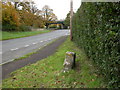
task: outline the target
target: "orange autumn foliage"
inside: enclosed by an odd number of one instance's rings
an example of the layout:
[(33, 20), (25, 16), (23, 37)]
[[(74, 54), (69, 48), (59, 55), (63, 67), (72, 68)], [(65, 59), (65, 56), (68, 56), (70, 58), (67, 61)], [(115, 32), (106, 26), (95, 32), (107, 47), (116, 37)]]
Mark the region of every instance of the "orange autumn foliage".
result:
[(20, 18), (19, 14), (14, 7), (10, 2), (6, 3), (2, 3), (2, 20), (3, 26), (5, 24), (9, 24), (15, 26), (19, 26), (20, 24), (19, 20), (20, 22)]

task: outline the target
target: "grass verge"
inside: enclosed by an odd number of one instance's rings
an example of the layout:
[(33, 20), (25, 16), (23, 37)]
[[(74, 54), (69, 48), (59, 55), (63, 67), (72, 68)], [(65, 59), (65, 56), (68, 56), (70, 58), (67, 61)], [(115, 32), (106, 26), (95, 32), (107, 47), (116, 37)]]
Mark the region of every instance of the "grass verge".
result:
[[(54, 55), (50, 56), (47, 58), (43, 60), (39, 61), (38, 62), (24, 67), (12, 73), (11, 72), (11, 77), (7, 79), (3, 80), (2, 87), (3, 88), (101, 88), (106, 87), (103, 81), (103, 78), (95, 73), (96, 71), (95, 67), (92, 64), (87, 58), (84, 52), (78, 48), (77, 48), (75, 44), (68, 39), (67, 39), (65, 43), (62, 44)], [(76, 63), (76, 67), (75, 69), (65, 73), (61, 72), (63, 68), (63, 64), (65, 57), (65, 53), (68, 51), (73, 51), (75, 52), (77, 56)]]
[(12, 32), (0, 31), (0, 34), (2, 34), (2, 37), (0, 37), (0, 40), (6, 40), (18, 38), (31, 36), (44, 33), (50, 32), (52, 30), (44, 30), (40, 31), (33, 31), (19, 32)]

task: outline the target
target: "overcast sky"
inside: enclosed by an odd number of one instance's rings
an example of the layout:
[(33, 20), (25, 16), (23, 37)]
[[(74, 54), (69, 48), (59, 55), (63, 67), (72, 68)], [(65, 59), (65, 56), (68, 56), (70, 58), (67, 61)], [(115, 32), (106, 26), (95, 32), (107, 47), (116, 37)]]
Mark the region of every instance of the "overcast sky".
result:
[[(72, 0), (33, 0), (36, 4), (39, 10), (40, 9), (41, 10), (43, 6), (47, 5), (50, 6), (51, 10), (52, 8), (54, 13), (55, 13), (59, 20), (61, 19), (65, 19), (67, 14), (70, 10), (70, 1)], [(82, 0), (73, 0), (73, 10), (76, 11), (78, 11), (76, 10), (80, 7), (81, 1)]]

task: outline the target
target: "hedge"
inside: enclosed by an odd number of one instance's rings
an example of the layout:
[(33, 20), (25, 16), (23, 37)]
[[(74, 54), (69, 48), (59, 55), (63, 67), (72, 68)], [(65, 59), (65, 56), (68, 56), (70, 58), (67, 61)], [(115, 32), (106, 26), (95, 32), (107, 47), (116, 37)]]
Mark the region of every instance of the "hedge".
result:
[(30, 26), (22, 25), (22, 24), (19, 26), (12, 25), (10, 24), (5, 24), (7, 25), (2, 25), (2, 31), (31, 31), (31, 30)]
[(73, 37), (73, 41), (79, 46), (84, 49), (89, 58), (95, 62), (95, 63), (99, 68), (101, 72), (100, 73), (105, 77), (107, 82), (108, 82), (108, 87), (112, 87), (113, 88), (118, 87), (116, 88), (120, 87), (120, 83), (119, 85), (120, 79), (120, 29), (119, 31), (120, 23), (120, 7), (119, 2), (82, 2), (82, 3), (79, 9), (78, 9), (77, 13), (74, 14), (73, 19), (73, 31), (72, 29)]

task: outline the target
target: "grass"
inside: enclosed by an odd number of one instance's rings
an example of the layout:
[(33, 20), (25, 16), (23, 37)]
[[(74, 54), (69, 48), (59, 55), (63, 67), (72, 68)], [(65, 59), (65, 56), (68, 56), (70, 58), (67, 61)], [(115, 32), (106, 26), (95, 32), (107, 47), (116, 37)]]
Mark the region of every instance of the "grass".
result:
[(19, 58), (15, 59), (14, 60), (14, 61), (21, 60), (27, 58), (36, 53), (38, 52), (36, 51), (37, 52), (32, 52), (25, 55)]
[(44, 33), (50, 32), (50, 30), (44, 30), (40, 31), (33, 31), (19, 32), (12, 32), (0, 31), (0, 34), (2, 34), (2, 37), (0, 37), (0, 40), (6, 40), (18, 38), (31, 36)]
[[(77, 48), (75, 44), (68, 39), (65, 41), (66, 42), (62, 44), (54, 55), (50, 56), (47, 58), (37, 62), (37, 63), (32, 64), (24, 67), (12, 73), (11, 72), (11, 77), (8, 78), (4, 80), (3, 79), (2, 88), (101, 88), (106, 87), (103, 81), (103, 78), (95, 73), (97, 70), (92, 63), (87, 58), (83, 50), (81, 50), (78, 48)], [(77, 56), (76, 63), (76, 67), (75, 69), (65, 73), (62, 72), (64, 59), (65, 59), (65, 53), (68, 51), (73, 51), (75, 52)]]

